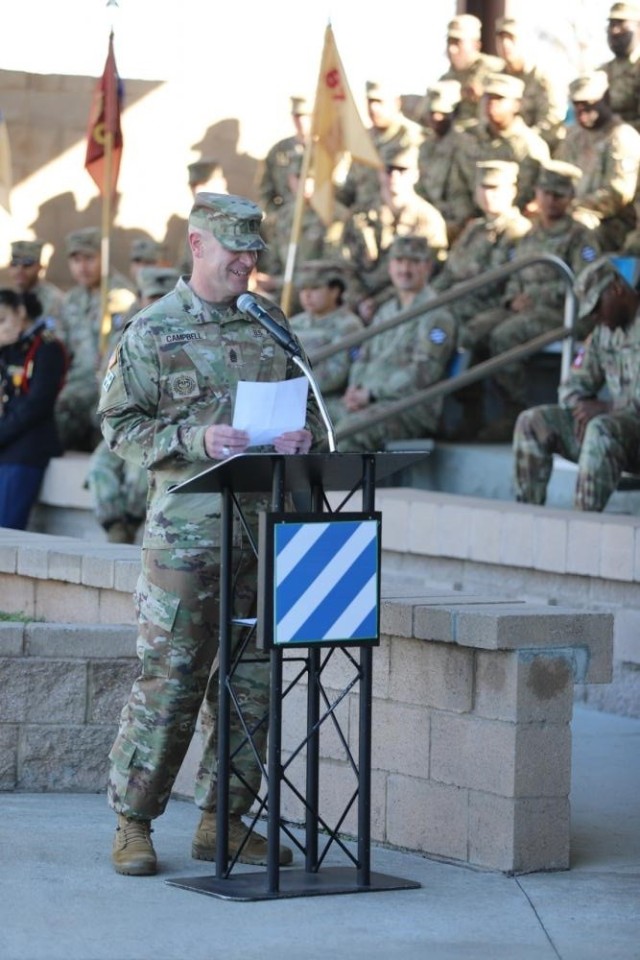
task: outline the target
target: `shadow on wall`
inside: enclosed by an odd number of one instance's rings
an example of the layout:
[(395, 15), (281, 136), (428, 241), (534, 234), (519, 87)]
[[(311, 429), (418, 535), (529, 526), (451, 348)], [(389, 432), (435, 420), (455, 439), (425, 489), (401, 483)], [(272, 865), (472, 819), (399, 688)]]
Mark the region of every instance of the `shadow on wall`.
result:
[[(71, 286), (64, 241), (68, 232), (90, 226), (100, 226), (102, 218), (102, 202), (99, 196), (94, 197), (85, 209), (79, 211), (73, 192), (66, 191), (50, 198), (39, 207), (37, 218), (28, 225), (37, 237), (52, 244), (54, 248), (46, 273), (46, 278), (64, 290)], [(238, 152), (240, 125), (237, 119), (225, 119), (208, 128), (202, 138), (190, 147), (200, 155), (189, 158), (184, 167), (185, 185), (188, 177), (187, 166), (192, 160), (214, 158), (220, 160), (227, 179), (229, 191), (258, 199), (257, 185), (261, 166), (259, 159)], [(164, 240), (166, 265), (179, 267), (183, 263), (186, 246), (188, 199), (186, 208), (167, 218), (165, 238), (154, 238)], [(116, 224), (112, 228), (110, 254), (112, 267), (128, 277), (129, 271), (130, 248), (133, 240), (143, 237), (153, 239), (143, 223), (134, 228), (122, 228)], [(115, 197), (112, 220), (117, 221), (120, 193)], [(0, 284), (6, 285), (11, 282), (5, 269), (0, 274)]]

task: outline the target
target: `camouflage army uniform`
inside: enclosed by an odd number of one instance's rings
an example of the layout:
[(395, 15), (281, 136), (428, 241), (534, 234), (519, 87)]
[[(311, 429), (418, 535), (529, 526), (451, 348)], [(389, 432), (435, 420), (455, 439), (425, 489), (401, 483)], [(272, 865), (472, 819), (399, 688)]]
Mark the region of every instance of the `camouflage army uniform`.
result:
[[(421, 437), (431, 435), (437, 430), (442, 410), (442, 398), (429, 401), (372, 426), (366, 424), (368, 412), (381, 410), (392, 401), (401, 399), (442, 379), (455, 345), (456, 335), (454, 319), (449, 316), (436, 323), (433, 313), (424, 313), (365, 342), (351, 368), (349, 379), (351, 385), (369, 389), (373, 402), (365, 411), (347, 412), (344, 407), (336, 425), (339, 430), (361, 426), (354, 434), (338, 441), (339, 451), (360, 450), (382, 450), (386, 441), (396, 438)], [(393, 297), (380, 307), (373, 320), (374, 325), (390, 319), (407, 308), (402, 308), (397, 298)], [(416, 296), (411, 308), (433, 299), (434, 294), (426, 285)]]
[(633, 205), (640, 164), (640, 134), (615, 116), (600, 128), (593, 130), (588, 130), (576, 125), (569, 128), (566, 139), (558, 149), (557, 158), (575, 164), (583, 171), (583, 176), (577, 185), (574, 214), (586, 225), (597, 231), (600, 246), (605, 251), (617, 251), (623, 247), (626, 236), (635, 225), (635, 213)]
[[(126, 329), (103, 384), (100, 405), (103, 432), (108, 445), (120, 455), (149, 469), (150, 494), (143, 541), (142, 570), (135, 593), (139, 625), (138, 653), (143, 667), (122, 714), (120, 730), (112, 750), (109, 784), (109, 801), (116, 811), (145, 821), (162, 813), (191, 738), (200, 708), (206, 742), (195, 785), (195, 802), (206, 811), (215, 808), (216, 739), (213, 720), (217, 710), (217, 672), (209, 679), (217, 645), (219, 614), (220, 495), (194, 493), (170, 494), (169, 487), (196, 475), (212, 463), (205, 452), (203, 435), (211, 424), (231, 421), (236, 388), (239, 380), (280, 380), (298, 376), (297, 369), (263, 329), (232, 307), (221, 310), (200, 300), (182, 278), (173, 291), (141, 312)], [(255, 615), (255, 559), (241, 523), (236, 519), (233, 533), (235, 584), (235, 616)], [(261, 719), (268, 702), (268, 663), (247, 661), (234, 676), (234, 686), (249, 726)], [(242, 776), (231, 776), (230, 812), (245, 813), (260, 782), (260, 768), (246, 743), (232, 763)], [(255, 533), (258, 512), (267, 501), (243, 494), (238, 498)], [(233, 709), (230, 732), (232, 755), (246, 735)], [(262, 755), (266, 731), (263, 723), (253, 736)], [(309, 410), (309, 424), (316, 437), (321, 433), (313, 406)], [(265, 301), (272, 313), (277, 308)]]
[(614, 58), (601, 65), (598, 69), (604, 71), (608, 78), (610, 103), (613, 111), (623, 121), (640, 131), (640, 47), (636, 47), (627, 58)]
[(453, 126), (444, 136), (439, 137), (432, 131), (428, 131), (419, 149), (418, 160), (419, 178), (415, 188), (417, 194), (437, 208), (445, 220), (449, 238), (458, 235), (461, 229), (475, 214), (476, 208), (473, 196), (473, 180), (468, 184), (464, 171), (459, 171), (455, 177), (452, 173), (458, 164), (458, 158), (465, 141), (464, 134)]
[[(380, 208), (381, 202), (378, 171), (359, 162), (352, 162), (343, 184), (336, 188), (336, 199), (354, 213)], [(398, 153), (416, 145), (417, 133), (403, 122), (397, 121), (384, 130), (373, 128), (369, 130), (373, 144), (383, 164), (391, 162)]]
[[(521, 116), (516, 116), (510, 126), (506, 129), (494, 134), (484, 120), (469, 126), (465, 131), (459, 156), (459, 164), (460, 172), (454, 168), (452, 176), (453, 186), (456, 190), (468, 189), (468, 184), (474, 183), (475, 164), (479, 161), (498, 160), (515, 162), (519, 164), (518, 186), (516, 200), (516, 204), (521, 210), (533, 199), (535, 188), (541, 165), (549, 159), (549, 148), (540, 135), (527, 126)], [(462, 176), (462, 184), (455, 183)]]
[(527, 64), (524, 69), (519, 71), (506, 64), (503, 72), (524, 82), (524, 90), (519, 113), (526, 125), (543, 138), (552, 153), (557, 145), (559, 133), (563, 132), (563, 124), (566, 113), (566, 96), (561, 96), (559, 90), (548, 75), (539, 66)]
[(59, 319), (62, 312), (65, 296), (63, 292), (56, 286), (48, 281), (39, 279), (29, 292), (35, 295), (38, 299), (42, 306), (42, 312), (44, 316), (52, 319), (55, 323), (56, 333), (59, 326)]
[[(100, 336), (101, 324), (101, 289), (90, 290), (81, 286), (75, 286), (66, 295), (57, 331), (69, 353), (70, 364), (65, 383), (56, 403), (56, 422), (64, 449), (93, 450), (100, 440), (98, 419), (96, 410), (99, 396), (99, 371), (104, 358), (101, 352)], [(124, 277), (116, 273), (109, 278), (109, 291), (131, 290), (131, 283)]]
[(454, 80), (460, 83), (462, 92), (462, 98), (457, 117), (459, 123), (466, 128), (469, 122), (477, 120), (478, 116), (478, 99), (471, 92), (471, 86), (480, 90), (487, 75), (504, 70), (504, 61), (500, 58), (483, 53), (479, 53), (477, 59), (469, 66), (461, 70), (450, 67), (445, 73), (440, 76), (439, 80)]
[[(349, 212), (339, 204), (335, 204), (334, 221), (327, 227), (307, 200), (305, 202), (296, 253), (296, 264), (301, 265), (308, 261), (328, 257), (348, 257), (348, 250), (343, 241), (345, 224), (349, 219)], [(274, 225), (273, 235), (269, 247), (261, 258), (260, 267), (264, 272), (280, 278), (285, 270), (291, 238), (296, 202), (294, 197), (282, 204)]]
[[(363, 325), (359, 317), (345, 306), (340, 307), (320, 317), (313, 316), (307, 312), (298, 313), (290, 318), (290, 325), (308, 355), (313, 359), (314, 352), (362, 329)], [(341, 410), (340, 401), (347, 386), (354, 351), (348, 350), (334, 355), (312, 366), (313, 373), (326, 404), (330, 416), (333, 420)]]
[(288, 177), (291, 170), (293, 160), (303, 156), (305, 151), (305, 145), (297, 136), (293, 135), (280, 140), (272, 146), (266, 155), (259, 187), (260, 200), (267, 214), (277, 211), (291, 195), (288, 184)]
[[(430, 284), (432, 290), (439, 294), (464, 281), (478, 277), (486, 272), (504, 265), (515, 257), (520, 240), (531, 230), (531, 222), (514, 207), (507, 212), (496, 217), (486, 217), (476, 218), (468, 224), (449, 252), (447, 259), (441, 270)], [(504, 280), (486, 286), (438, 309), (452, 313), (462, 330), (464, 325), (478, 313), (498, 305), (506, 284)]]
[[(602, 512), (615, 489), (623, 470), (640, 472), (640, 311), (627, 330), (619, 328), (614, 331), (600, 325), (595, 328), (583, 352), (578, 355), (567, 380), (559, 389), (559, 405), (543, 405), (526, 411), (518, 418), (513, 438), (515, 491), (518, 501), (544, 505), (553, 463), (553, 454), (557, 453), (579, 464), (574, 501), (575, 509)], [(595, 417), (587, 424), (582, 443), (577, 441), (572, 409), (579, 400), (595, 398), (605, 384), (613, 402), (613, 411)]]
[(363, 295), (375, 297), (380, 304), (394, 293), (388, 274), (389, 250), (396, 236), (417, 235), (426, 239), (431, 250), (444, 257), (448, 245), (446, 225), (442, 214), (432, 205), (416, 194), (411, 202), (395, 213), (387, 206), (354, 215), (345, 227), (344, 240)]
[[(539, 263), (531, 265), (509, 277), (503, 297), (505, 306), (480, 313), (466, 324), (460, 333), (460, 345), (480, 355), (496, 356), (546, 331), (562, 325), (566, 285), (561, 275), (547, 264)], [(519, 242), (516, 258), (532, 254), (553, 254), (566, 263), (576, 276), (588, 265), (597, 259), (599, 251), (597, 239), (594, 233), (568, 215), (547, 228), (537, 225)], [(494, 378), (507, 401), (515, 407), (527, 405), (526, 370), (523, 362), (515, 362), (496, 372)], [(530, 308), (515, 312), (508, 305), (519, 294), (529, 295), (535, 305)]]

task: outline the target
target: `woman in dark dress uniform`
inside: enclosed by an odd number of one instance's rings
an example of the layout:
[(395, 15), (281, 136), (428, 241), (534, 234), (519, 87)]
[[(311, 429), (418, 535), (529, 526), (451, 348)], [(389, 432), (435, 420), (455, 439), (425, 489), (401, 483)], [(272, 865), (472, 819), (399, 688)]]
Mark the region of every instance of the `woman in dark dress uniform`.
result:
[(67, 363), (64, 345), (49, 331), (38, 298), (28, 293), (21, 294), (9, 289), (0, 289), (0, 527), (25, 529), (50, 458), (62, 453), (53, 416), (55, 400), (63, 382)]

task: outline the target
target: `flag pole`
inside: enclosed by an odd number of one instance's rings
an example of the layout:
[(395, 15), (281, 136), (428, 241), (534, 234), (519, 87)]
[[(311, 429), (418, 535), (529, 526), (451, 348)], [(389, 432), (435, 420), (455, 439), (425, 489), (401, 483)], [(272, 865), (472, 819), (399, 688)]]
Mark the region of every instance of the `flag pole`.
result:
[(112, 208), (112, 191), (111, 186), (113, 151), (113, 131), (107, 128), (105, 135), (104, 150), (104, 178), (105, 188), (102, 198), (101, 243), (101, 275), (100, 298), (100, 314), (101, 320), (99, 344), (99, 350), (101, 357), (104, 353), (111, 329), (108, 307), (110, 260), (110, 243)]
[(311, 156), (313, 147), (312, 135), (310, 133), (304, 151), (295, 204), (293, 220), (288, 249), (280, 305), (283, 312), (287, 317), (291, 305), (294, 270), (304, 211), (305, 199), (304, 195), (306, 181), (310, 167)]

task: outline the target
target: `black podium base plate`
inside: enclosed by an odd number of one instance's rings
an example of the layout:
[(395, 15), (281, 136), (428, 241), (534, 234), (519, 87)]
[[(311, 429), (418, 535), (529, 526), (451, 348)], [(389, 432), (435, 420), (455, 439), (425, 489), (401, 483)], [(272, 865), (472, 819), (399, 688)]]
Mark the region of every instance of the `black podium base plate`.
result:
[(299, 870), (282, 870), (279, 876), (279, 891), (269, 891), (266, 872), (248, 872), (224, 879), (212, 876), (172, 879), (165, 881), (169, 885), (228, 900), (249, 901), (268, 900), (301, 897), (346, 894), (421, 888), (418, 882), (372, 872), (370, 876), (370, 883), (365, 886), (358, 884), (356, 872), (352, 867), (340, 868), (327, 868), (315, 873)]

